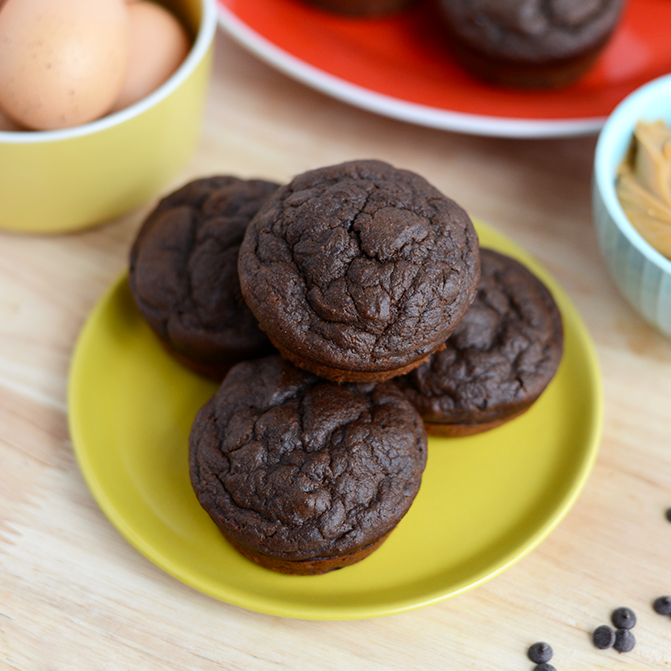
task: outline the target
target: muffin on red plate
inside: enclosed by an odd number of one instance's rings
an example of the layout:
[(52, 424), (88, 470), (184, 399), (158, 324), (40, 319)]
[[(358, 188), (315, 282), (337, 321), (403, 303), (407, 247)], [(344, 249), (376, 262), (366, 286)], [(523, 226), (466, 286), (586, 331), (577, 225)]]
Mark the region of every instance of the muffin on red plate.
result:
[(300, 575), (320, 574), (357, 563), (377, 549), (407, 513), (419, 489), (427, 455), (427, 438), (418, 413), (393, 382), (339, 385), (302, 370), (278, 356), (239, 363), (233, 367), (212, 399), (198, 412), (189, 438), (191, 482), (198, 500), (231, 545), (250, 561), (279, 572)]
[(237, 271), (238, 253), (247, 226), (260, 207), (280, 185), (262, 180), (245, 180), (230, 176), (214, 176), (193, 181), (163, 199), (145, 221), (137, 235), (130, 254), (129, 284), (138, 309), (168, 351), (183, 364), (202, 375), (218, 380), (238, 361), (267, 355), (275, 351), (242, 298)]
[(489, 249), (481, 249), (481, 277), (476, 298), (443, 348), (410, 373), (394, 380), (422, 416), (428, 434), (439, 436), (460, 436), (476, 434), (496, 427), (520, 415), (533, 405), (553, 378), (558, 368), (563, 353), (563, 330), (560, 312), (549, 290), (530, 270), (512, 258)]
[(573, 82), (588, 71), (609, 40), (621, 17), (624, 0), (437, 0), (448, 32), (449, 44), (457, 60), (474, 75), (491, 83), (527, 88), (561, 87)]

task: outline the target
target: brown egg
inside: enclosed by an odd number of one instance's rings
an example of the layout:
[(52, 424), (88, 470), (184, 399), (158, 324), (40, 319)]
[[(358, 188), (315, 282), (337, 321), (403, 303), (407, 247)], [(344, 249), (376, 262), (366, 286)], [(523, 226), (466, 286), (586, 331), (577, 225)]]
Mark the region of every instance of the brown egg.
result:
[(128, 4), (131, 32), (130, 61), (127, 76), (119, 96), (113, 107), (114, 112), (138, 102), (160, 86), (174, 73), (186, 57), (191, 47), (191, 41), (185, 29), (173, 14), (158, 4), (144, 0), (137, 0)]
[(8, 115), (29, 128), (43, 130), (70, 127), (91, 121), (107, 113), (117, 98), (126, 75), (130, 50), (130, 31), (128, 7), (123, 0), (6, 0), (0, 15), (0, 104)]
[(26, 129), (20, 126), (4, 113), (0, 107), (0, 131), (21, 131)]

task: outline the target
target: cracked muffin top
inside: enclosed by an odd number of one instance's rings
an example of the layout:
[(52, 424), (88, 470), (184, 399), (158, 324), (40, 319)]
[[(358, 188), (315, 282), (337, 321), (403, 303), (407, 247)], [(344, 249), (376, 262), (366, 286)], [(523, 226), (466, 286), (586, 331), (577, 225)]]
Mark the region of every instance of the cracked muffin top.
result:
[(172, 352), (200, 364), (203, 372), (219, 380), (229, 367), (240, 360), (269, 354), (273, 348), (242, 298), (237, 271), (238, 252), (247, 226), (260, 207), (277, 188), (278, 184), (260, 180), (244, 180), (229, 176), (216, 176), (193, 181), (163, 199), (145, 221), (138, 234), (131, 250), (129, 278), (130, 286), (138, 308), (149, 324)]
[(418, 410), (426, 423), (478, 424), (514, 416), (537, 399), (554, 376), (561, 359), (563, 347), (563, 333), (560, 313), (550, 292), (540, 280), (516, 260), (488, 249), (481, 249), (481, 278), (476, 298), (443, 350), (439, 351), (410, 373), (395, 381)]
[(468, 45), (493, 57), (505, 58), (514, 61), (540, 62), (565, 58), (602, 44), (609, 36), (620, 17), (624, 0), (504, 0), (439, 0), (443, 13), (450, 29)]
[(337, 381), (383, 380), (410, 369), (443, 344), (473, 300), (479, 276), (478, 236), (466, 212), (416, 173), (395, 168), (383, 162), (361, 160), (306, 172), (279, 189), (265, 204), (249, 226), (240, 251), (239, 269), (242, 294), (267, 334), (283, 355), (302, 367)]
[(389, 532), (406, 513), (417, 493), (426, 462), (427, 440), (420, 416), (392, 382), (339, 385), (302, 370), (276, 355), (238, 364), (229, 373), (215, 395), (197, 414), (189, 439), (191, 481), (199, 501), (225, 535), (244, 546), (261, 553), (292, 560), (344, 555), (367, 545)]

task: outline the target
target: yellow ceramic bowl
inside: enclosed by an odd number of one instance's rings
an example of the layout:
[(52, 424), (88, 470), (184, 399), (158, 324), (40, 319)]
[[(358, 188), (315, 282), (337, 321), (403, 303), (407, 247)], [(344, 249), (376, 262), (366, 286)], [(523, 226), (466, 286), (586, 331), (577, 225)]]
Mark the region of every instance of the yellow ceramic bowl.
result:
[(183, 167), (191, 154), (199, 137), (203, 107), (211, 68), (213, 41), (217, 23), (216, 0), (162, 0), (190, 29), (195, 38), (191, 51), (178, 70), (158, 89), (141, 101), (125, 109), (88, 124), (56, 131), (0, 132), (0, 228), (19, 232), (52, 233), (72, 231), (105, 222), (124, 214), (146, 202), (163, 188)]

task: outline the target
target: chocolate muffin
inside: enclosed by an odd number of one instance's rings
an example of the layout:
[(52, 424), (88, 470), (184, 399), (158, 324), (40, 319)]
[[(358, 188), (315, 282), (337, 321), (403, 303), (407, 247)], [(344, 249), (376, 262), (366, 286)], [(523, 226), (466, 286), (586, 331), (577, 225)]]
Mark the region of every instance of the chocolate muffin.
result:
[(381, 17), (400, 12), (416, 2), (416, 0), (305, 0), (310, 4), (318, 7), (327, 11), (350, 16), (372, 18)]
[(624, 0), (438, 0), (450, 39), (449, 45), (460, 63), (476, 76), (492, 83), (529, 88), (556, 87), (567, 85), (586, 73), (608, 41), (621, 16)]
[(442, 350), (433, 355), (415, 370), (395, 381), (422, 416), (428, 434), (440, 436), (458, 436), (475, 434), (495, 427), (523, 413), (536, 401), (556, 373), (563, 352), (563, 331), (560, 313), (552, 296), (543, 283), (524, 266), (509, 257), (488, 249), (481, 249), (481, 278), (476, 299)]
[(334, 381), (359, 381), (384, 380), (412, 369), (445, 342), (475, 296), (479, 273), (478, 237), (466, 211), (418, 175), (380, 161), (361, 160), (306, 172), (282, 187), (267, 201), (249, 226), (240, 250), (239, 271), (243, 296), (262, 327), (281, 354), (299, 366)]
[(427, 456), (427, 440), (420, 416), (392, 382), (339, 385), (302, 370), (278, 356), (237, 364), (228, 374), (214, 397), (198, 412), (189, 438), (191, 481), (198, 500), (233, 547), (257, 564), (284, 573), (307, 575), (323, 573), (355, 563), (376, 550), (407, 512), (418, 491)]
[(238, 361), (267, 355), (275, 351), (242, 298), (237, 271), (238, 252), (247, 226), (260, 207), (280, 185), (260, 180), (244, 180), (229, 176), (216, 176), (193, 181), (163, 199), (145, 221), (131, 249), (129, 280), (131, 290), (140, 312), (168, 350), (184, 364), (202, 375), (218, 380)]

